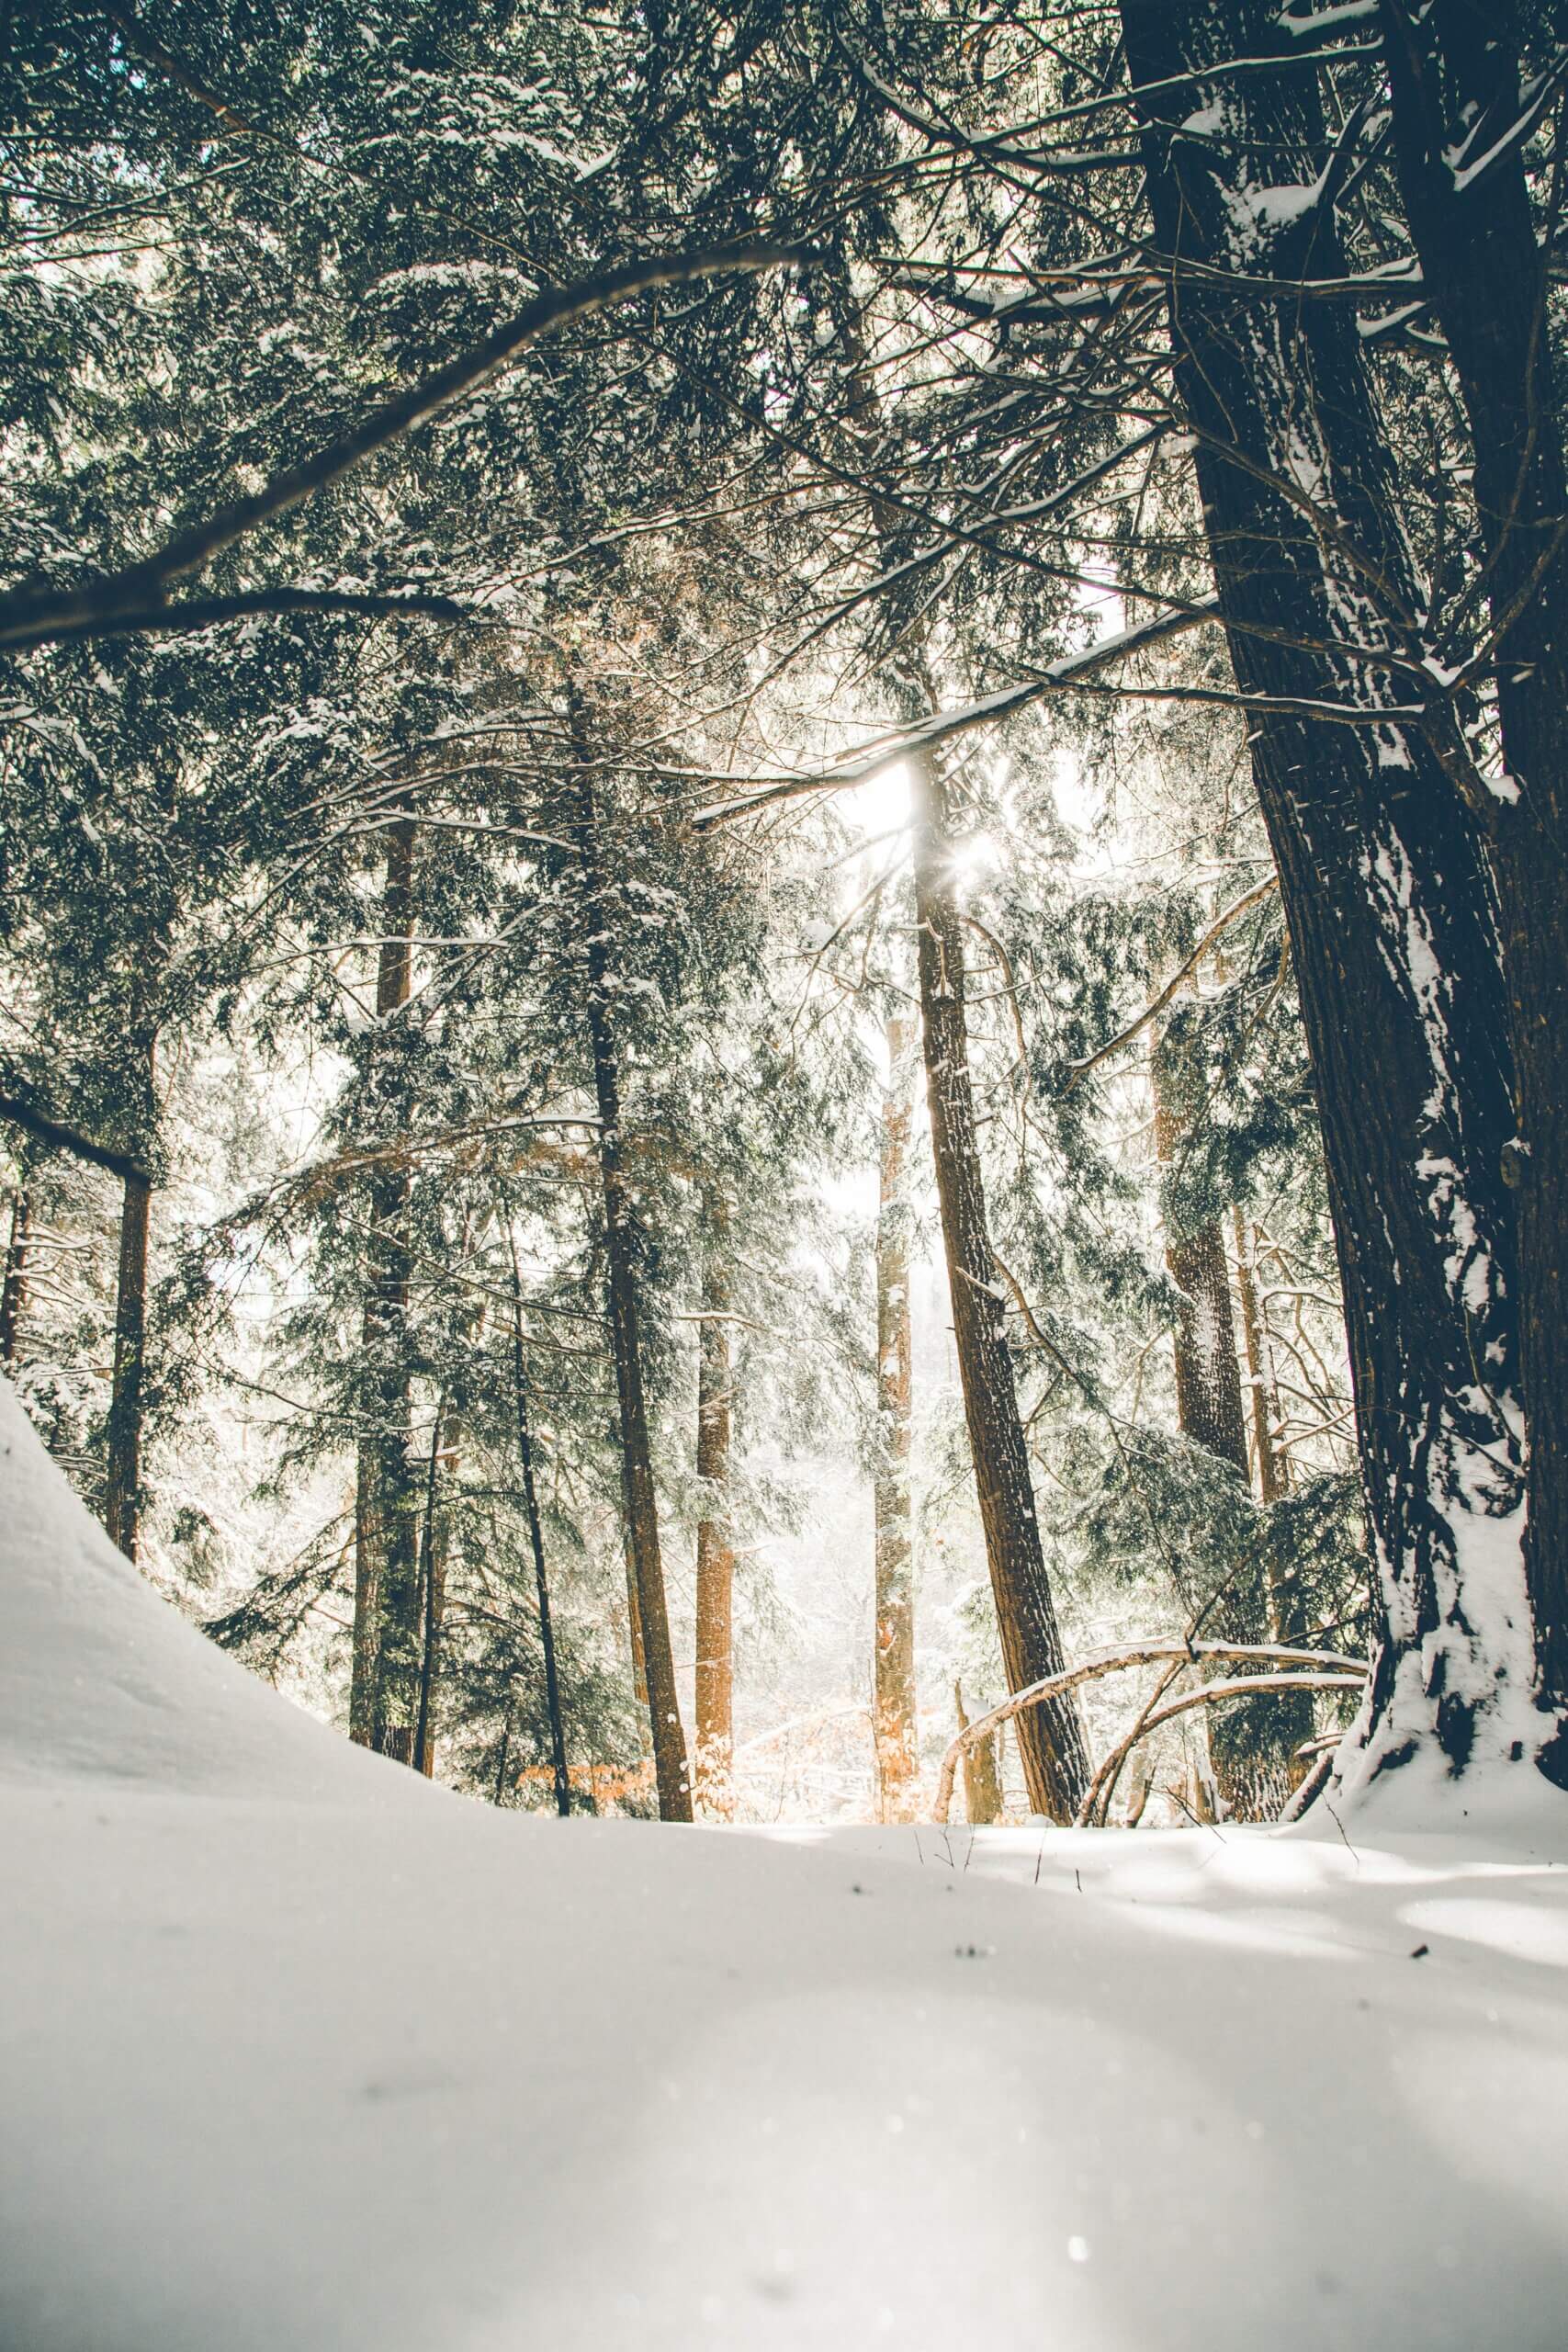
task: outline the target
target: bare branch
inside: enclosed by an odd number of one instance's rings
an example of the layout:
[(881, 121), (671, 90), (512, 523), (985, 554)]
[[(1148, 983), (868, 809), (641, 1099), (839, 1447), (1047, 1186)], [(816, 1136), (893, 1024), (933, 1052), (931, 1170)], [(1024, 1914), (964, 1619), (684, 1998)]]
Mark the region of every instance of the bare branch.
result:
[(1171, 1002), (1224, 932), (1235, 920), (1278, 889), (1278, 876), (1273, 874), (1236, 900), (1215, 920), (1159, 993), (1129, 1025), (1089, 1056), (1071, 1063), (1071, 1074), (1061, 1091), (1065, 1096), (1091, 1069), (1133, 1041)]
[(148, 1170), (136, 1159), (94, 1141), (69, 1125), (53, 1120), (22, 1100), (7, 1094), (0, 1094), (0, 1116), (50, 1148), (62, 1150), (82, 1160), (103, 1169), (124, 1181), (136, 1181), (149, 1185), (152, 1182)]

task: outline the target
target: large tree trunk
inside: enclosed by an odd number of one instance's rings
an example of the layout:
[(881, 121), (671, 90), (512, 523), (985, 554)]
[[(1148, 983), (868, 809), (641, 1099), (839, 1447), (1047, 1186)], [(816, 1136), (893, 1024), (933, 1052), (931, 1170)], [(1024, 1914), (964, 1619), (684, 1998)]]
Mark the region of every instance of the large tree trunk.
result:
[[(931, 1138), (964, 1401), (1005, 1668), (1011, 1690), (1064, 1671), (1064, 1657), (1041, 1541), (1010, 1355), (1005, 1335), (1003, 1300), (990, 1245), (976, 1126), (966, 1027), (963, 925), (956, 900), (942, 780), (933, 761), (923, 755), (910, 762), (916, 804), (913, 831), (919, 979)], [(1027, 1710), (1018, 1720), (1019, 1745), (1032, 1808), (1058, 1821), (1071, 1822), (1087, 1786), (1088, 1760), (1076, 1699), (1070, 1696)]]
[(705, 1195), (699, 1348), (696, 1469), (703, 1493), (696, 1538), (695, 1792), (698, 1809), (711, 1818), (728, 1819), (733, 1816), (733, 1603), (734, 1563), (730, 1492), (732, 1390), (728, 1203), (716, 1188)]
[[(1429, 740), (1395, 718), (1363, 726), (1276, 708), (1253, 718), (1254, 772), (1277, 863), (1314, 1069), (1348, 1322), (1363, 1480), (1385, 1631), (1367, 1713), (1342, 1768), (1357, 1780), (1436, 1749), (1452, 1770), (1513, 1750), (1532, 1671), (1524, 1577), (1512, 1206), (1499, 1167), (1512, 1124), (1500, 962), (1479, 831)], [(1145, 151), (1157, 243), (1177, 266), (1172, 325), (1179, 393), (1195, 434), (1198, 484), (1235, 673), (1246, 693), (1363, 710), (1404, 701), (1403, 673), (1374, 657), (1395, 635), (1368, 583), (1413, 610), (1419, 603), (1353, 318), (1341, 305), (1231, 290), (1225, 276), (1336, 274), (1332, 223), (1255, 184), (1259, 171), (1308, 187), (1325, 148), (1311, 67), (1205, 78), (1205, 68), (1277, 51), (1283, 38), (1270, 0), (1122, 0), (1130, 70), (1145, 96)]]
[(151, 1189), (145, 1176), (135, 1175), (125, 1178), (120, 1224), (111, 1400), (107, 1426), (107, 1454), (103, 1521), (110, 1538), (133, 1563), (138, 1555), (142, 1496), (141, 1476), (149, 1229)]
[(1506, 775), (1488, 805), (1491, 857), (1498, 890), (1514, 1069), (1517, 1130), (1505, 1164), (1517, 1187), (1520, 1283), (1520, 1357), (1529, 1426), (1526, 1572), (1533, 1610), (1540, 1704), (1551, 1713), (1542, 1769), (1564, 1786), (1568, 1780), (1568, 476), (1548, 312), (1548, 264), (1532, 220), (1520, 141), (1495, 152), (1521, 115), (1517, 8), (1506, 0), (1381, 0), (1401, 187), (1429, 302), (1444, 334), (1473, 435), (1473, 487), (1484, 551)]
[[(423, 1657), (418, 1495), (411, 1446), (411, 1394), (407, 1339), (411, 1268), (408, 1227), (411, 1185), (408, 1161), (395, 1151), (375, 1164), (367, 1183), (369, 1223), (362, 1327), (364, 1402), (356, 1488), (355, 1605), (350, 1711), (351, 1736), (398, 1760), (413, 1764)], [(376, 1140), (390, 1145), (406, 1124), (408, 1108), (400, 1078), (401, 1015), (411, 993), (414, 887), (415, 827), (404, 820), (390, 831), (381, 908), (371, 1095)]]
[(0, 1288), (0, 1363), (8, 1367), (15, 1362), (22, 1318), (26, 1309), (31, 1228), (31, 1206), (28, 1193), (23, 1189), (15, 1195), (3, 1284)]
[(599, 866), (595, 799), (584, 768), (580, 780), (579, 846), (586, 888), (587, 1010), (599, 1119), (599, 1152), (604, 1228), (610, 1333), (618, 1398), (624, 1510), (642, 1647), (660, 1818), (689, 1822), (693, 1817), (687, 1754), (679, 1710), (669, 1625), (642, 1367), (634, 1215), (624, 1170), (619, 1064), (608, 1010), (614, 991), (607, 933), (608, 911)]
[(877, 1459), (874, 1484), (874, 1730), (879, 1818), (886, 1823), (916, 1818), (919, 1802), (918, 1712), (915, 1658), (915, 1608), (910, 1471), (912, 1383), (909, 1243), (908, 1165), (912, 1124), (912, 1071), (915, 1023), (896, 1014), (886, 1027), (890, 1075), (883, 1115), (879, 1215), (876, 1237), (877, 1338)]

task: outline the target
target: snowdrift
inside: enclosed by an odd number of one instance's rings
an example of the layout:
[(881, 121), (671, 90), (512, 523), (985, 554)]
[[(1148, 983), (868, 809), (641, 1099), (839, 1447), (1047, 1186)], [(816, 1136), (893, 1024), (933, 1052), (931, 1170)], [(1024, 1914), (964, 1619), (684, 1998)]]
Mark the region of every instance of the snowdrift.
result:
[(6, 1897), (0, 1976), (0, 2343), (10, 2352), (498, 2352), (523, 2347), (1073, 2346), (1075, 2352), (1359, 2346), (1561, 2350), (1568, 2293), (1563, 2187), (1568, 2143), (1568, 1875), (1551, 1808), (1430, 1834), (1325, 1825), (1326, 1835), (880, 1831), (773, 1837), (497, 1816), (353, 1750), (205, 1645), (120, 1560), (64, 1487), (7, 1391), (0, 1402), (0, 1800)]

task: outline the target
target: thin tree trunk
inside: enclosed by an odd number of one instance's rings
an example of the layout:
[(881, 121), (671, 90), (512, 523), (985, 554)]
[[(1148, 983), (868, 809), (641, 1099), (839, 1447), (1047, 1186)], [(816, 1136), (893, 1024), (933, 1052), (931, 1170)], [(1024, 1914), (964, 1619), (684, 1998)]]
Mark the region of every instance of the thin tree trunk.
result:
[(1568, 1716), (1550, 1737), (1551, 1720), (1568, 1706), (1568, 469), (1548, 306), (1548, 256), (1532, 218), (1520, 141), (1501, 144), (1520, 116), (1519, 9), (1508, 0), (1380, 0), (1400, 182), (1427, 295), (1444, 335), (1473, 435), (1473, 482), (1496, 655), (1496, 686), (1506, 778), (1487, 802), (1492, 865), (1498, 890), (1515, 1082), (1516, 1136), (1506, 1148), (1505, 1171), (1517, 1187), (1520, 1281), (1520, 1360), (1529, 1421), (1529, 1502), (1524, 1547), (1541, 1709), (1549, 1711), (1542, 1770), (1568, 1786)]
[[(1288, 1460), (1277, 1448), (1275, 1430), (1278, 1410), (1273, 1367), (1257, 1292), (1256, 1269), (1257, 1246), (1256, 1230), (1244, 1220), (1239, 1208), (1233, 1208), (1233, 1229), (1247, 1359), (1258, 1492), (1265, 1506), (1271, 1506), (1289, 1491)], [(1286, 1638), (1277, 1623), (1274, 1638)]]
[(356, 1447), (354, 1536), (354, 1611), (351, 1649), (349, 1735), (352, 1741), (366, 1747), (373, 1745), (377, 1668), (379, 1653), (380, 1574), (375, 1505), (374, 1457), (367, 1429), (361, 1429)]
[(599, 1119), (599, 1150), (604, 1224), (610, 1334), (617, 1385), (624, 1509), (642, 1643), (660, 1815), (665, 1820), (690, 1821), (693, 1816), (686, 1747), (679, 1710), (670, 1633), (643, 1378), (633, 1215), (624, 1171), (619, 1066), (609, 1015), (611, 967), (606, 933), (608, 915), (598, 860), (597, 817), (592, 786), (584, 768), (580, 776), (579, 844), (586, 887), (587, 1010)]
[[(964, 934), (949, 852), (945, 785), (939, 761), (927, 752), (909, 761), (919, 987), (931, 1136), (962, 1390), (1004, 1664), (1013, 1690), (1062, 1670), (1061, 1643), (1043, 1555), (988, 1228), (975, 1121), (964, 1001)], [(1089, 1767), (1077, 1701), (1072, 1695), (1030, 1712), (1017, 1732), (1031, 1807), (1066, 1823), (1074, 1818)], [(882, 428), (875, 383), (865, 351), (863, 317), (845, 275), (833, 281), (853, 384), (845, 439), (869, 471)], [(912, 720), (938, 707), (928, 659), (930, 616), (919, 602), (912, 610), (896, 588), (886, 605), (890, 635), (899, 650), (893, 673)], [(908, 514), (886, 500), (873, 499), (880, 568), (894, 573), (908, 548)]]
[(542, 1526), (536, 1491), (528, 1404), (528, 1379), (524, 1337), (521, 1280), (514, 1235), (508, 1229), (513, 1256), (513, 1310), (514, 1387), (519, 1463), (533, 1557), (547, 1713), (550, 1728), (554, 1794), (558, 1814), (564, 1818), (571, 1813), (570, 1782)]
[[(357, 1493), (362, 1518), (357, 1538), (354, 1664), (356, 1681), (369, 1686), (351, 1690), (351, 1734), (396, 1760), (413, 1764), (423, 1652), (417, 1503), (410, 1446), (412, 1397), (408, 1357), (410, 1171), (406, 1161), (395, 1154), (378, 1163), (368, 1181), (369, 1224), (363, 1333), (366, 1406)], [(409, 1104), (398, 1066), (403, 1039), (399, 1017), (411, 998), (416, 827), (403, 820), (389, 832), (378, 969), (374, 1110), (385, 1141), (406, 1126)]]
[(914, 1819), (919, 1811), (919, 1788), (912, 1512), (910, 1481), (912, 1364), (910, 1298), (908, 1168), (912, 1125), (912, 1053), (916, 1044), (914, 1022), (895, 1014), (886, 1026), (890, 1075), (883, 1115), (879, 1215), (876, 1238), (878, 1452), (874, 1487), (874, 1726), (879, 1818), (886, 1823)]
[[(1274, 850), (1314, 1069), (1348, 1322), (1365, 1502), (1374, 1544), (1384, 1636), (1366, 1715), (1344, 1762), (1358, 1783), (1435, 1745), (1456, 1772), (1473, 1757), (1509, 1754), (1530, 1665), (1524, 1574), (1512, 1205), (1499, 1165), (1512, 1123), (1499, 954), (1483, 851), (1476, 823), (1449, 781), (1463, 753), (1393, 718), (1370, 727), (1271, 709), (1252, 718), (1254, 774)], [(1387, 605), (1420, 605), (1353, 317), (1340, 306), (1229, 290), (1225, 275), (1332, 275), (1340, 263), (1322, 207), (1279, 205), (1258, 180), (1313, 182), (1326, 151), (1313, 68), (1299, 62), (1242, 77), (1205, 70), (1277, 51), (1285, 39), (1273, 0), (1121, 0), (1130, 72), (1143, 96), (1147, 180), (1158, 245), (1178, 262), (1172, 325), (1179, 393), (1195, 433), (1198, 484), (1233, 665), (1245, 692), (1365, 710), (1408, 698)], [(1202, 108), (1216, 132), (1198, 140), (1183, 128)]]
[(419, 1557), (422, 1633), (419, 1690), (411, 1762), (425, 1778), (433, 1777), (434, 1750), (433, 1711), (438, 1668), (438, 1649), (445, 1599), (445, 1547), (437, 1536), (438, 1483), (443, 1451), (445, 1396), (438, 1396), (433, 1422)]
[(15, 1195), (3, 1285), (0, 1289), (0, 1363), (9, 1367), (15, 1361), (22, 1319), (26, 1310), (31, 1226), (30, 1196), (24, 1189)]
[(734, 1560), (730, 1487), (733, 1400), (729, 1318), (732, 1298), (728, 1257), (728, 1205), (721, 1192), (714, 1187), (705, 1193), (703, 1279), (699, 1345), (696, 1469), (703, 1497), (696, 1537), (695, 1794), (698, 1810), (712, 1818), (728, 1819), (733, 1816), (733, 1608)]
[[(1166, 1263), (1179, 1297), (1174, 1349), (1179, 1424), (1185, 1436), (1235, 1469), (1244, 1484), (1247, 1481), (1249, 1464), (1227, 1261), (1221, 1226), (1215, 1217), (1185, 1231), (1167, 1224)], [(1163, 1170), (1172, 1170), (1191, 1133), (1190, 1105), (1179, 1074), (1167, 1064), (1168, 1046), (1161, 1046), (1151, 1058), (1156, 1158)], [(1260, 1635), (1236, 1633), (1226, 1638), (1253, 1639)]]
[(142, 1501), (141, 1482), (148, 1259), (151, 1187), (140, 1174), (125, 1179), (120, 1223), (111, 1402), (108, 1418), (104, 1524), (110, 1538), (132, 1563), (137, 1559)]
[[(1063, 1653), (1039, 1531), (998, 1277), (990, 1245), (976, 1126), (966, 1027), (963, 928), (956, 901), (942, 776), (929, 756), (910, 762), (916, 804), (913, 832), (919, 978), (931, 1140), (966, 1420), (1005, 1668), (1013, 1690), (1063, 1671)], [(1087, 1785), (1088, 1760), (1077, 1701), (1070, 1696), (1035, 1708), (1020, 1724), (1019, 1743), (1032, 1809), (1070, 1823)]]
[[(1178, 1419), (1183, 1436), (1234, 1469), (1242, 1487), (1248, 1486), (1249, 1460), (1227, 1259), (1222, 1227), (1213, 1217), (1185, 1232), (1168, 1224), (1167, 1266), (1179, 1297), (1174, 1347)], [(1194, 1727), (1194, 1736), (1207, 1745), (1213, 1781), (1228, 1816), (1247, 1819), (1272, 1819), (1290, 1794), (1292, 1747), (1312, 1727), (1311, 1700), (1303, 1708), (1277, 1702), (1244, 1701), (1213, 1722)], [(1167, 1170), (1177, 1165), (1201, 1106), (1201, 1095), (1168, 1034), (1151, 1058), (1156, 1158)], [(1216, 1638), (1256, 1643), (1269, 1638), (1269, 1611), (1262, 1570), (1254, 1562), (1234, 1562), (1210, 1628)]]
[[(998, 1729), (971, 1743), (962, 1751), (966, 1815), (971, 1826), (987, 1826), (999, 1821), (1003, 1808), (998, 1758)], [(954, 1699), (958, 1729), (962, 1732), (970, 1722), (963, 1702), (961, 1684), (954, 1682)]]

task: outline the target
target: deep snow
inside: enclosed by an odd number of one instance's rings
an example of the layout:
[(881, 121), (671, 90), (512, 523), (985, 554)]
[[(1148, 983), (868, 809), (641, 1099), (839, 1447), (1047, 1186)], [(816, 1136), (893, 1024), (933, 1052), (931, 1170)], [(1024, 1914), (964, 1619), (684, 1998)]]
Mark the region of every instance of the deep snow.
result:
[(209, 1648), (123, 1564), (64, 1487), (6, 1389), (0, 1400), (0, 1791), (6, 1897), (0, 1975), (0, 2341), (8, 2352), (500, 2352), (500, 2347), (1070, 2346), (1078, 2351), (1562, 2346), (1568, 2338), (1568, 1808), (1545, 1794), (1465, 1814), (1441, 1789), (1404, 1793), (1450, 1810), (1445, 1835), (1365, 1813), (1293, 1832), (688, 1831), (494, 1815), (354, 1750)]

